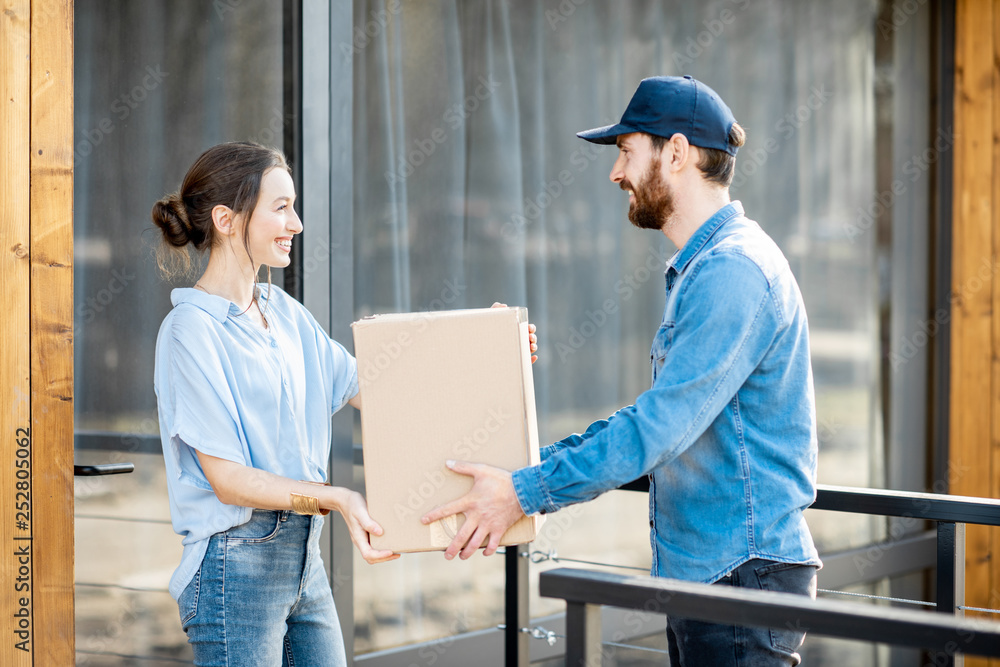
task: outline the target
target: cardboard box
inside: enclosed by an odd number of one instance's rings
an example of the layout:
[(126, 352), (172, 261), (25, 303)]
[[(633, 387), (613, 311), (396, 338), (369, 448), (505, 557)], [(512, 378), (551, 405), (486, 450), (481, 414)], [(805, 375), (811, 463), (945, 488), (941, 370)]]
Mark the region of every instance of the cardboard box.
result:
[[(370, 514), (384, 529), (384, 535), (370, 538), (374, 547), (401, 553), (446, 549), (465, 518), (460, 514), (425, 527), (419, 519), (431, 509), (462, 496), (471, 488), (472, 478), (449, 471), (444, 464), (449, 459), (486, 463), (511, 470), (539, 463), (538, 440), (526, 308), (493, 308), (439, 312), (377, 315), (352, 323), (359, 377), (366, 494)], [(508, 530), (500, 544), (513, 545), (534, 540), (542, 517), (525, 517)]]

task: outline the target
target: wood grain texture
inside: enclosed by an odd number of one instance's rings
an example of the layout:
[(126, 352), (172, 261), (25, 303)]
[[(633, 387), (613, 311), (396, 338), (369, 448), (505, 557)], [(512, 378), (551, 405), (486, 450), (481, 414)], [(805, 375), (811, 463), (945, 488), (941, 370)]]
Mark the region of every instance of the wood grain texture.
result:
[[(0, 598), (0, 664), (20, 667), (32, 664), (33, 639), (20, 650), (13, 640), (23, 621), (15, 615), (26, 609), (31, 613), (30, 592), (23, 589), (24, 580), (18, 581), (19, 560), (15, 555), (15, 537), (28, 535), (29, 531), (16, 529), (17, 457), (16, 430), (30, 426), (29, 282), (30, 276), (29, 179), (30, 95), (30, 0), (2, 0), (0, 15), (0, 203), (0, 311), (5, 314), (0, 320), (0, 391), (4, 401), (0, 415), (0, 577), (3, 593)], [(21, 604), (22, 599), (29, 601), (27, 606)]]
[[(998, 404), (992, 394), (995, 361), (993, 265), (994, 231), (998, 201), (997, 136), (1000, 97), (994, 61), (998, 46), (997, 11), (992, 2), (980, 0), (958, 0), (956, 13), (955, 129), (952, 282), (950, 434), (950, 492), (963, 495), (997, 497), (995, 480), (1000, 462), (992, 446)], [(995, 529), (970, 525), (966, 536), (966, 605), (993, 608), (1000, 602), (997, 589), (999, 567), (994, 561)], [(970, 658), (965, 663), (971, 667), (990, 664), (986, 659)]]
[(31, 361), (34, 470), (35, 620), (35, 665), (72, 665), (75, 660), (74, 616), (73, 427), (73, 7), (71, 0), (33, 0), (31, 31), (31, 141), (30, 145), (31, 305)]
[[(1000, 220), (1000, 143), (996, 140), (1000, 134), (1000, 71), (997, 66), (997, 59), (1000, 54), (1000, 10), (993, 3), (991, 23), (993, 38), (993, 49), (980, 57), (991, 61), (992, 77), (992, 166), (991, 215), (986, 222), (991, 232), (991, 245), (986, 247), (990, 255), (974, 267), (967, 267), (967, 272), (974, 271), (969, 280), (983, 282), (983, 291), (990, 291), (991, 342), (984, 350), (983, 364), (989, 367), (990, 379), (990, 389), (988, 394), (990, 405), (987, 422), (989, 428), (988, 439), (983, 442), (984, 457), (989, 459), (990, 481), (989, 496), (1000, 499), (1000, 398), (997, 394), (1000, 389), (1000, 280), (997, 261), (1000, 244), (1000, 232), (997, 225)], [(988, 530), (990, 537), (990, 584), (987, 607), (1000, 609), (1000, 530), (993, 528)], [(966, 661), (969, 667), (988, 664), (994, 667), (1000, 667), (1000, 659), (994, 658), (990, 660)], [(976, 286), (974, 282), (968, 287)]]

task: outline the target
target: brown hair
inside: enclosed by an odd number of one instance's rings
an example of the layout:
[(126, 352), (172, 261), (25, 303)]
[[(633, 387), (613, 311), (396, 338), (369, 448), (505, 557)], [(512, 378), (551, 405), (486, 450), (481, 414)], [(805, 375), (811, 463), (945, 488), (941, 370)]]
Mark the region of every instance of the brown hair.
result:
[[(189, 246), (199, 253), (212, 248), (216, 240), (212, 214), (213, 207), (224, 204), (238, 215), (245, 214), (249, 218), (258, 202), (263, 175), (272, 168), (278, 167), (291, 171), (281, 151), (249, 142), (232, 142), (217, 145), (204, 152), (189, 169), (179, 190), (157, 201), (152, 208), (152, 220), (162, 232), (163, 242), (157, 252), (157, 263), (167, 277), (188, 274), (193, 266)], [(244, 226), (243, 241), (249, 255), (248, 226)]]
[[(701, 158), (697, 165), (706, 180), (717, 183), (728, 188), (732, 182), (735, 171), (735, 157), (727, 152), (722, 150), (699, 147)], [(744, 145), (746, 138), (745, 130), (735, 121), (729, 131), (728, 141), (729, 145), (738, 148)], [(661, 151), (668, 138), (655, 135), (650, 135), (653, 150), (657, 152)]]

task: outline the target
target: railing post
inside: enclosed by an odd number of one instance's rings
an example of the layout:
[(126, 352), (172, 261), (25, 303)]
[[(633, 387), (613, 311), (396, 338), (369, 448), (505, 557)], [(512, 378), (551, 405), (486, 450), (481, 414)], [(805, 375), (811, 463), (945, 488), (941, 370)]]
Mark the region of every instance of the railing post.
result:
[(570, 667), (601, 667), (602, 658), (601, 645), (601, 606), (567, 601), (566, 622), (567, 652), (565, 666)]
[[(951, 522), (937, 522), (937, 566), (936, 579), (937, 597), (936, 610), (940, 613), (955, 614), (961, 600), (964, 596), (964, 535), (965, 525)], [(961, 533), (961, 548), (959, 544), (959, 533)], [(960, 552), (963, 557), (959, 559)]]
[[(965, 540), (966, 524), (940, 521), (937, 525), (937, 568), (936, 577), (937, 599), (936, 612), (954, 615), (965, 615), (959, 607), (964, 606), (965, 594)], [(944, 667), (961, 667), (964, 663), (964, 656), (951, 653), (940, 654), (935, 664)]]
[(530, 621), (529, 610), (529, 589), (528, 568), (529, 560), (519, 554), (527, 551), (528, 545), (512, 545), (505, 548), (505, 629), (504, 634), (505, 656), (505, 667), (527, 667), (530, 663), (530, 654), (529, 635), (520, 630), (529, 626)]

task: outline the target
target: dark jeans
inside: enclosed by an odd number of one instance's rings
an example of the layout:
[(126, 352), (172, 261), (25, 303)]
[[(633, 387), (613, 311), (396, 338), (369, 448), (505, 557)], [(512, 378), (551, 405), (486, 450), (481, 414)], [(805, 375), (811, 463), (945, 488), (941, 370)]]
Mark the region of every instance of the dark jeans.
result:
[[(668, 618), (667, 636), (671, 667), (763, 667), (797, 665), (802, 661), (797, 651), (805, 638), (805, 632), (796, 628), (769, 629), (721, 625), (692, 620)], [(714, 584), (718, 585), (801, 594), (816, 597), (816, 567), (783, 563), (758, 559), (749, 561), (735, 569), (731, 574)]]

